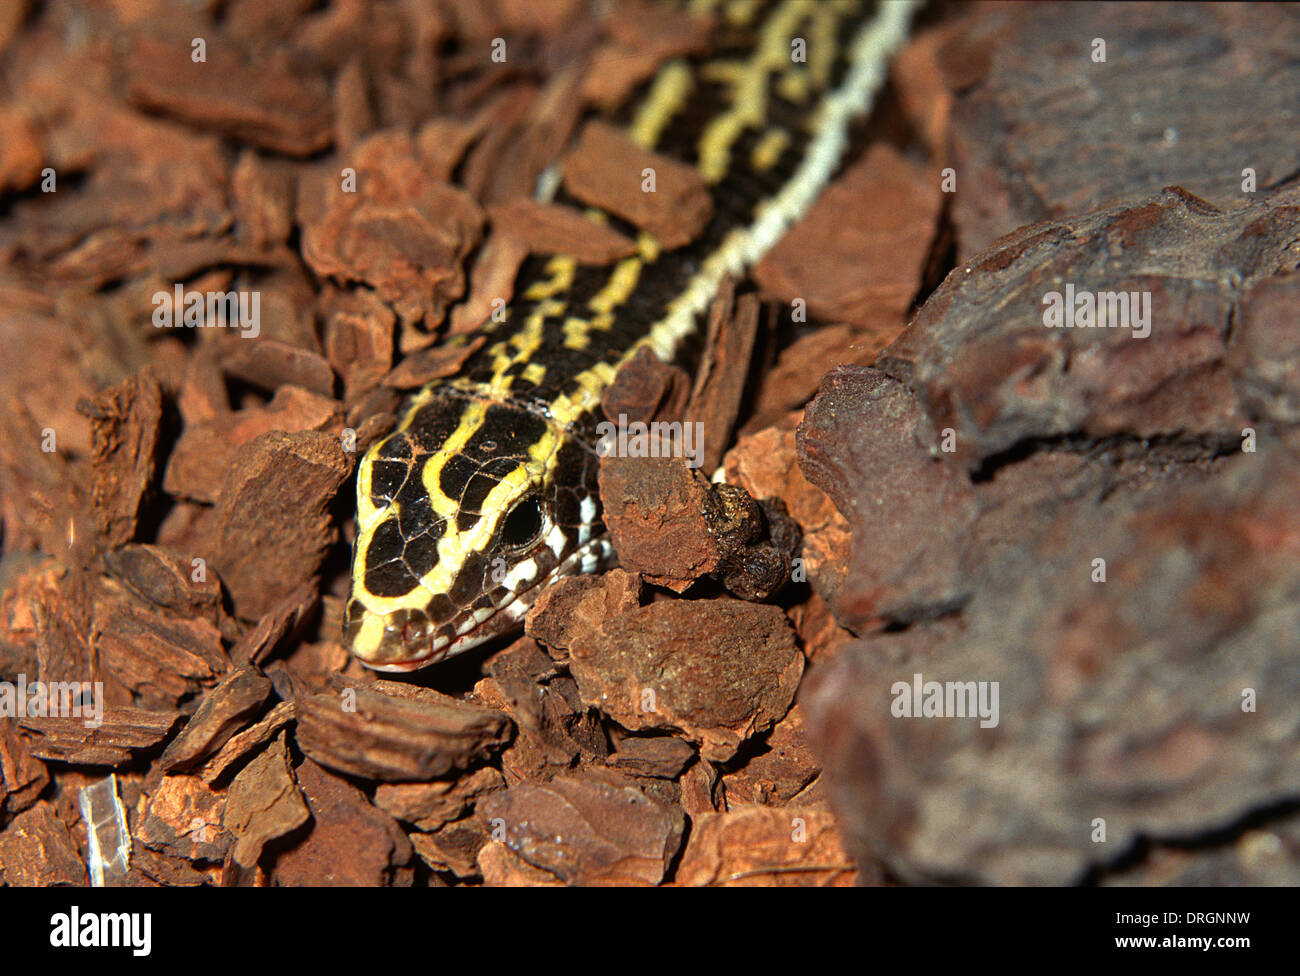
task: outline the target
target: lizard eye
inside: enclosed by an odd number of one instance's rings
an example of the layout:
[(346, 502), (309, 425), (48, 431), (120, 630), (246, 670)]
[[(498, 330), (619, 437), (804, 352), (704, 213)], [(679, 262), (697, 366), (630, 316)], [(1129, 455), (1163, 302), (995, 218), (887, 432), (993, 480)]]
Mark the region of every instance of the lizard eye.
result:
[(512, 549), (525, 547), (536, 541), (543, 527), (543, 518), (540, 500), (534, 497), (522, 500), (513, 507), (504, 520), (500, 532), (500, 540), (503, 545)]

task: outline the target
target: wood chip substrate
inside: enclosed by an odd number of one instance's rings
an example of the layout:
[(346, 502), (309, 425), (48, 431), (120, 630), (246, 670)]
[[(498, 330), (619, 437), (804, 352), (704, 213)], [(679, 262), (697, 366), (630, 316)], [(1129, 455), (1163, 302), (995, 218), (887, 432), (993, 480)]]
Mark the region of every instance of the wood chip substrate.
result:
[[(603, 457), (598, 483), (617, 568), (558, 581), (537, 599), (520, 633), (400, 679), (366, 670), (342, 644), (358, 458), (393, 426), (408, 392), (457, 372), (530, 255), (570, 254), (586, 266), (614, 266), (638, 244), (572, 203), (600, 207), (670, 250), (697, 240), (715, 205), (697, 171), (639, 148), (610, 120), (664, 62), (708, 49), (719, 23), (647, 0), (441, 0), (437, 3), (50, 3), (11, 3), (0, 22), (0, 689), (0, 884), (164, 886), (847, 886), (873, 884), (1300, 884), (1300, 181), (1296, 169), (1300, 23), (1283, 5), (936, 5), (925, 10), (829, 188), (747, 276), (727, 278), (701, 323), (699, 360), (688, 369), (638, 354), (604, 392), (604, 411), (634, 422), (677, 421), (704, 432), (697, 457)], [(187, 295), (255, 295), (257, 327), (186, 328)], [(537, 199), (538, 181), (562, 184), (565, 203)]]

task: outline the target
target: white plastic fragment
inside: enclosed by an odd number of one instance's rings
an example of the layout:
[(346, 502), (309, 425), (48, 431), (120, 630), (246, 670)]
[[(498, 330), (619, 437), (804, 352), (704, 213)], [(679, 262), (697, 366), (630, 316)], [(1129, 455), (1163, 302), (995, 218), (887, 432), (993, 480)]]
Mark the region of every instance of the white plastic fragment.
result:
[(109, 776), (81, 789), (79, 795), (79, 807), (88, 832), (88, 865), (92, 887), (114, 887), (125, 883), (131, 855), (131, 840), (122, 803), (118, 795), (115, 774)]

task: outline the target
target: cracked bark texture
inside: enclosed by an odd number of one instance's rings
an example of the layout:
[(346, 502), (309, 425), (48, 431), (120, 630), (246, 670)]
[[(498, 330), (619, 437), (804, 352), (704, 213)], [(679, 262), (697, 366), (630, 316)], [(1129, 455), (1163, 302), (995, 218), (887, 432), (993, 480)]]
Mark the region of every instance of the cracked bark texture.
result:
[[(1300, 431), (1295, 425), (1294, 299), (1300, 252), (1300, 190), (1289, 188), (1227, 213), (1175, 187), (1144, 200), (1018, 230), (954, 270), (874, 368), (842, 367), (829, 373), (797, 432), (803, 472), (834, 501), (854, 532), (849, 568), (830, 602), (838, 621), (862, 637), (825, 667), (813, 668), (800, 696), (849, 848), (860, 859), (908, 880), (1056, 884), (1101, 878), (1149, 844), (1188, 844), (1219, 831), (1234, 839), (1260, 810), (1291, 811), (1300, 795)], [(1139, 340), (1129, 330), (1044, 328), (1043, 296), (1070, 281), (1077, 289), (1150, 291), (1151, 333)], [(997, 682), (998, 724), (984, 729), (976, 718), (896, 718), (895, 682)], [(1205, 874), (1182, 865), (1150, 874), (1154, 878)], [(1294, 856), (1268, 875), (1300, 878)]]
[(1226, 210), (1247, 205), (1253, 197), (1245, 188), (1248, 178), (1261, 196), (1296, 179), (1294, 92), (1300, 87), (1300, 59), (1296, 55), (1297, 18), (1294, 6), (1277, 4), (1170, 4), (1126, 2), (975, 6), (968, 18), (949, 27), (936, 63), (955, 99), (949, 149), (960, 186), (953, 207), (961, 260), (1009, 232), (1029, 224), (1139, 198), (1176, 184)]

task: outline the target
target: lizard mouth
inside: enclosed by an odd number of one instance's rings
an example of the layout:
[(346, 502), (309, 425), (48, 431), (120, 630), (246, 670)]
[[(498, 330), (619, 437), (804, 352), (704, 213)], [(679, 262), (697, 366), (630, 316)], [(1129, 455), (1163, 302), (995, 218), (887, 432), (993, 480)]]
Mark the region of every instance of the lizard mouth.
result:
[(368, 669), (388, 673), (407, 673), (427, 667), (516, 629), (527, 612), (546, 587), (564, 577), (590, 572), (610, 562), (613, 552), (607, 536), (600, 535), (582, 544), (546, 575), (513, 594), (512, 599), (492, 609), (490, 613), (478, 620), (469, 610), (453, 620), (453, 624), (463, 627), (467, 621), (472, 624), (465, 631), (450, 637), (435, 633), (409, 633), (410, 625), (404, 628), (398, 638), (402, 650), (407, 652), (420, 648), (420, 653), (388, 662), (372, 662), (359, 658)]

